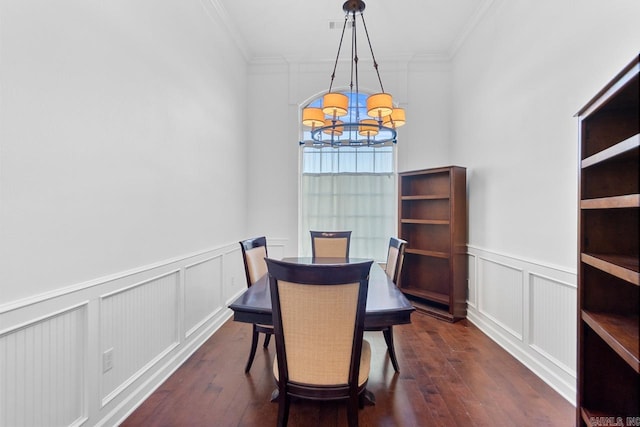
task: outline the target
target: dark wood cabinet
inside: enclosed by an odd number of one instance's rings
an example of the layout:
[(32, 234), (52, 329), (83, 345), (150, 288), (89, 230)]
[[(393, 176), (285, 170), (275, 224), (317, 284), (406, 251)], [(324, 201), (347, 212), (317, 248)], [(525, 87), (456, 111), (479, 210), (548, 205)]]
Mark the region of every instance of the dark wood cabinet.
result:
[(577, 426), (601, 425), (609, 419), (616, 423), (621, 419), (626, 424), (640, 421), (640, 410), (639, 307), (640, 303), (639, 280), (639, 233), (640, 187), (638, 170), (640, 159), (639, 62), (637, 57), (578, 113), (580, 137), (579, 197), (578, 320), (578, 361)]
[(408, 242), (399, 287), (414, 303), (418, 310), (449, 321), (455, 321), (466, 317), (467, 279), (467, 219), (466, 196), (466, 169), (458, 166), (438, 168), (399, 173), (399, 236)]

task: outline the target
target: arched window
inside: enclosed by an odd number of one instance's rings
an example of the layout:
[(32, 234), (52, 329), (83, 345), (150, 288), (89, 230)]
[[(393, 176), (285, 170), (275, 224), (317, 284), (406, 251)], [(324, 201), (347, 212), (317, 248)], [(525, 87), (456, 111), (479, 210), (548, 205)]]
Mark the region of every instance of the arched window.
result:
[[(328, 147), (301, 146), (302, 153), (300, 174), (299, 241), (299, 251), (302, 256), (311, 256), (311, 247), (309, 230), (352, 230), (350, 256), (358, 258), (370, 258), (382, 262), (386, 257), (389, 238), (395, 234), (397, 207), (396, 194), (395, 145), (385, 146), (350, 146)], [(302, 140), (310, 140), (309, 130), (301, 128)], [(303, 107), (322, 105), (321, 96)], [(359, 94), (365, 99), (368, 94)]]

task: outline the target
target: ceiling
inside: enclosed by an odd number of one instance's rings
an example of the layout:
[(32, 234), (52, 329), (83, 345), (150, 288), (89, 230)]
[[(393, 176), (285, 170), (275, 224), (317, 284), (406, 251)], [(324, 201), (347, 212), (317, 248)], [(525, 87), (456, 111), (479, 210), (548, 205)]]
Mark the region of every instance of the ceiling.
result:
[[(336, 54), (344, 19), (343, 0), (209, 0), (214, 4), (233, 34), (248, 61), (282, 58), (289, 60), (334, 60)], [(401, 57), (419, 57), (450, 58), (493, 0), (365, 0), (366, 6), (364, 13), (365, 20), (375, 55), (379, 61)], [(360, 53), (367, 48), (363, 35), (361, 21), (358, 16), (357, 23)], [(338, 21), (337, 29), (329, 29), (331, 21)]]

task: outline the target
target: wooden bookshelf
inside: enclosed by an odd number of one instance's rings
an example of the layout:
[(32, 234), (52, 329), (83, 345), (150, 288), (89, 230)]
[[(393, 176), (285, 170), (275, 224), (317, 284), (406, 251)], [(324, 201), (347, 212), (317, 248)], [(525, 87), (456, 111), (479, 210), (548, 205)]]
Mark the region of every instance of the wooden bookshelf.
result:
[(576, 426), (591, 426), (611, 416), (613, 420), (640, 417), (640, 325), (639, 224), (640, 198), (639, 170), (640, 156), (639, 62), (637, 57), (577, 114), (580, 122), (579, 215), (578, 320), (578, 385), (576, 419)]
[(458, 166), (447, 167), (399, 173), (399, 236), (408, 242), (401, 276), (399, 282), (400, 289), (411, 299), (418, 310), (448, 321), (455, 321), (466, 317), (467, 273), (466, 247), (467, 242), (466, 193), (466, 169)]

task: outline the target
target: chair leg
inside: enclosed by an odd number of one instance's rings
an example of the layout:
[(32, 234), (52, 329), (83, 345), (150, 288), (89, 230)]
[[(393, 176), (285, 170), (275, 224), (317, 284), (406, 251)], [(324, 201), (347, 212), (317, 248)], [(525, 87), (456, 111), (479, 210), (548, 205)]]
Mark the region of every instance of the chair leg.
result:
[(253, 326), (252, 335), (252, 339), (251, 348), (248, 360), (245, 367), (245, 373), (248, 373), (252, 365), (256, 351), (257, 348), (258, 338), (259, 333), (258, 333), (256, 325), (255, 324), (251, 326)]
[(348, 427), (358, 427), (358, 412), (360, 407), (359, 400), (359, 396), (356, 394), (349, 397), (347, 401), (347, 405)]
[(290, 398), (285, 390), (280, 390), (278, 398), (278, 412), (277, 427), (286, 427), (288, 423), (288, 419), (290, 402)]
[(360, 394), (359, 397), (359, 408), (362, 409), (366, 406), (375, 406), (376, 402), (376, 399), (374, 393), (369, 390), (365, 388)]
[(388, 353), (395, 371), (399, 373), (399, 367), (396, 356), (394, 346), (393, 337), (392, 326), (390, 326), (382, 331), (388, 348)]
[(271, 336), (273, 334), (267, 333), (265, 335), (264, 343), (263, 347), (266, 348), (267, 348), (270, 342)]

